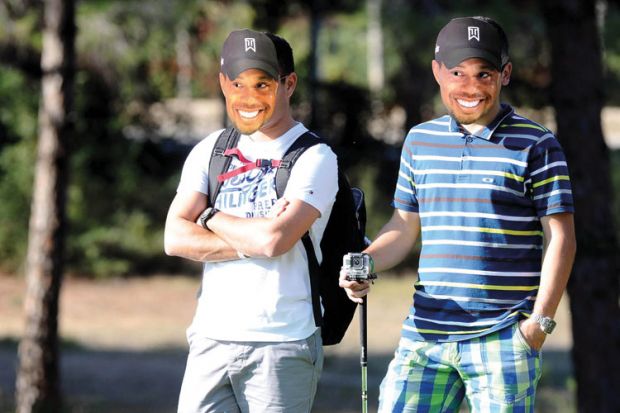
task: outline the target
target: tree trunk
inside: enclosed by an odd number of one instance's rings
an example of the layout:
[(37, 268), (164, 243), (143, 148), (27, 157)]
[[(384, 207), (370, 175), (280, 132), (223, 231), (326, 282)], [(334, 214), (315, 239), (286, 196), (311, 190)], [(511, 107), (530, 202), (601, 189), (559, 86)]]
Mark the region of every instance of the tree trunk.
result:
[(310, 2), (310, 46), (308, 68), (308, 78), (310, 99), (310, 112), (309, 127), (313, 130), (319, 130), (318, 120), (317, 116), (319, 99), (318, 98), (317, 93), (319, 81), (318, 70), (319, 61), (318, 48), (318, 41), (322, 17), (320, 8), (318, 5), (318, 1), (314, 0)]
[(42, 77), (42, 90), (39, 114), (39, 137), (29, 234), (29, 240), (26, 265), (26, 294), (24, 307), (26, 322), (24, 335), (19, 346), (19, 364), (16, 387), (17, 413), (40, 412), (58, 412), (60, 408), (58, 325), (59, 294), (63, 269), (63, 244), (65, 221), (64, 208), (67, 176), (67, 140), (72, 127), (71, 117), (74, 69), (75, 12), (74, 0), (46, 0), (44, 4), (44, 18), (43, 47), (41, 59)]
[(604, 142), (601, 124), (601, 112), (604, 96), (604, 87), (601, 51), (596, 23), (595, 2), (591, 0), (547, 0), (542, 6), (552, 47), (552, 80), (551, 97), (556, 111), (557, 133), (568, 159), (576, 211), (575, 219), (578, 242), (578, 250), (568, 289), (570, 295), (574, 346), (573, 355), (577, 385), (578, 408), (580, 412), (614, 413), (620, 411), (620, 352), (620, 310), (618, 302), (620, 292), (617, 261), (618, 247), (611, 208), (613, 197), (610, 175), (609, 151)]
[(382, 0), (367, 0), (366, 5), (368, 17), (368, 27), (366, 35), (367, 43), (367, 71), (368, 86), (374, 99), (379, 101), (380, 94), (384, 87), (384, 76), (383, 39), (382, 21), (381, 16)]
[(175, 47), (177, 68), (176, 83), (176, 97), (183, 99), (192, 99), (192, 87), (191, 83), (192, 79), (192, 60), (190, 39), (190, 35), (186, 29), (182, 27), (178, 27), (176, 33), (176, 42)]

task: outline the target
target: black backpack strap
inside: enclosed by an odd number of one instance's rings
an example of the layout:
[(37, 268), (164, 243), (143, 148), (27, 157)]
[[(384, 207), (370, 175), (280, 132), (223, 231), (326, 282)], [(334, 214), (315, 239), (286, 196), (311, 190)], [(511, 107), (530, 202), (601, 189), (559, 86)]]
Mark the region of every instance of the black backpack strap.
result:
[[(278, 198), (282, 197), (290, 176), (293, 166), (301, 155), (309, 148), (317, 144), (326, 142), (311, 132), (308, 131), (296, 139), (286, 152), (282, 159), (280, 166), (276, 172), (275, 181), (276, 193)], [(307, 232), (301, 239), (305, 249), (308, 261), (309, 273), (313, 311), (316, 326), (319, 327), (323, 325), (323, 320), (321, 308), (320, 289), (320, 267), (310, 235)]]
[(218, 176), (223, 173), (228, 171), (232, 158), (223, 154), (227, 149), (236, 147), (240, 138), (240, 134), (234, 127), (229, 127), (222, 132), (217, 139), (211, 157), (209, 165), (209, 171), (208, 175), (209, 179), (209, 206), (213, 206), (223, 183), (218, 181)]
[[(227, 171), (233, 158), (224, 155), (225, 149), (236, 147), (240, 138), (240, 135), (238, 131), (232, 127), (228, 127), (219, 135), (214, 146), (209, 163), (208, 176), (209, 180), (208, 189), (209, 205), (207, 206), (213, 207), (222, 185), (222, 182), (218, 182), (218, 176)], [(197, 293), (197, 297), (201, 296), (202, 288), (202, 280)]]
[(302, 242), (306, 251), (308, 261), (311, 295), (315, 324), (318, 328), (323, 325), (323, 320), (321, 308), (320, 291), (320, 271), (321, 271), (309, 233), (306, 233), (302, 238)]
[(278, 198), (282, 197), (291, 173), (292, 168), (297, 160), (305, 151), (307, 149), (317, 144), (326, 142), (311, 132), (307, 131), (295, 140), (288, 149), (284, 155), (276, 172), (275, 181), (276, 193)]

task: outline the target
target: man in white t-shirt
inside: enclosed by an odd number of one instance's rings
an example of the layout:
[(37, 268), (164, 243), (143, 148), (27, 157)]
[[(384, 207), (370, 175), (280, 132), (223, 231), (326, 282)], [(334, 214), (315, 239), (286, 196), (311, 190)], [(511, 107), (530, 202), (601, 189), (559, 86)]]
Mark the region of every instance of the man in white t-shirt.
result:
[[(301, 239), (308, 231), (315, 247), (317, 258), (321, 260), (320, 242), (338, 189), (336, 156), (325, 144), (313, 145), (302, 154), (292, 170), (283, 198), (277, 199), (274, 180), (276, 167), (261, 167), (238, 173), (224, 181), (214, 206), (208, 204), (209, 161), (220, 130), (213, 133), (196, 145), (186, 160), (178, 188), (167, 217), (165, 233), (165, 250), (167, 254), (204, 262), (202, 285), (195, 316), (188, 330), (189, 354), (177, 412), (310, 412), (323, 362), (321, 335), (313, 317), (307, 258)], [(232, 31), (222, 47), (220, 86), (225, 97), (228, 117), (241, 136), (237, 146), (239, 154), (233, 158), (229, 171), (237, 170), (246, 161), (261, 159), (280, 160), (293, 142), (308, 130), (291, 115), (290, 100), (297, 83), (292, 51), (286, 40), (272, 34), (245, 30)]]

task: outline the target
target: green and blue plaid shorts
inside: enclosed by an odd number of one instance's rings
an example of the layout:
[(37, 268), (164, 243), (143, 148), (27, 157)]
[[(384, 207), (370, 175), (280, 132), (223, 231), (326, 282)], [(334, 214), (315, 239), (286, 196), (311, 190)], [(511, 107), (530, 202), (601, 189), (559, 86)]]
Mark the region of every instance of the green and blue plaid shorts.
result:
[(446, 343), (428, 342), (414, 342), (402, 337), (381, 386), (379, 401), (379, 413), (396, 412), (458, 412), (463, 399), (466, 398), (471, 412), (533, 412), (536, 386), (541, 374), (541, 358), (539, 352), (530, 348), (518, 328), (518, 323), (486, 336), (463, 341)]

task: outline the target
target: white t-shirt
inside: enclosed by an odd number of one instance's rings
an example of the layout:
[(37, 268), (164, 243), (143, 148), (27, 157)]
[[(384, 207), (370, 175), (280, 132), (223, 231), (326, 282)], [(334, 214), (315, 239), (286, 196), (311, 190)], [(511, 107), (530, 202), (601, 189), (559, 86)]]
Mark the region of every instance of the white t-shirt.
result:
[[(190, 328), (190, 332), (214, 339), (236, 341), (291, 341), (306, 338), (316, 330), (312, 307), (307, 258), (302, 242), (298, 241), (292, 249), (280, 256), (273, 258), (254, 258), (215, 263), (204, 262), (202, 289), (194, 319)], [(320, 242), (338, 190), (336, 156), (327, 145), (320, 144), (308, 148), (295, 163), (285, 190), (284, 197), (289, 200), (298, 199), (316, 208), (322, 214), (311, 226), (310, 233), (319, 263), (321, 259)], [(225, 181), (222, 186), (215, 206), (222, 211), (240, 217), (263, 217), (269, 215), (271, 206), (276, 202), (275, 181), (276, 168), (256, 168)], [(186, 160), (177, 192), (194, 190), (208, 195), (208, 171), (211, 154), (221, 130), (211, 134), (195, 146)], [(254, 141), (250, 136), (242, 135), (237, 146), (245, 158), (252, 161), (259, 159), (280, 159), (293, 142), (308, 130), (299, 123), (278, 138), (271, 141)], [(243, 165), (234, 156), (229, 171)]]

